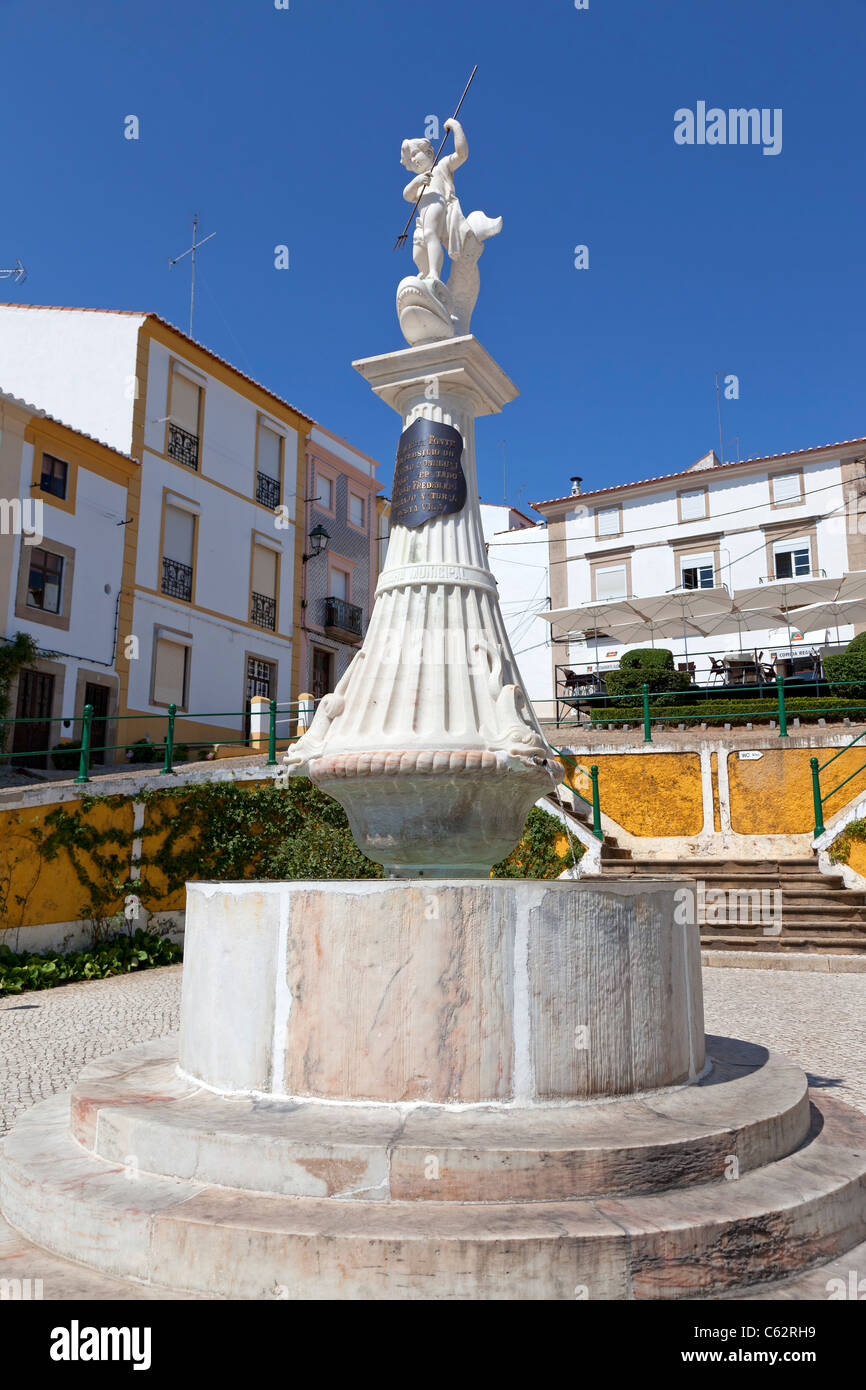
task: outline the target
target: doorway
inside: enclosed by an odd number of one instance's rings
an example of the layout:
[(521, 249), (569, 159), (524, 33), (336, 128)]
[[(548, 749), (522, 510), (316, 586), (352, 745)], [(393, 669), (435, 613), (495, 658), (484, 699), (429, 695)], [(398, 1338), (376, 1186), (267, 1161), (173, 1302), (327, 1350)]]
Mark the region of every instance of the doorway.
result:
[(314, 699), (319, 700), (325, 695), (332, 692), (334, 687), (333, 675), (334, 665), (334, 652), (314, 646), (312, 650), (312, 692)]
[[(12, 753), (16, 760), (35, 768), (47, 769), (48, 764), (46, 751), (49, 747), (51, 735), (51, 716), (53, 707), (55, 675), (24, 668), (20, 671), (15, 719), (31, 721), (23, 724), (15, 724), (12, 743)], [(33, 749), (36, 756), (29, 756)]]
[(274, 683), (274, 669), (271, 663), (249, 656), (246, 663), (245, 692), (244, 740), (248, 745), (251, 741), (251, 696), (262, 696), (268, 699), (273, 698), (272, 687)]
[(105, 746), (107, 741), (108, 726), (107, 721), (109, 702), (109, 687), (89, 683), (85, 685), (84, 703), (92, 705), (93, 713), (91, 729), (91, 763), (104, 764), (106, 760)]

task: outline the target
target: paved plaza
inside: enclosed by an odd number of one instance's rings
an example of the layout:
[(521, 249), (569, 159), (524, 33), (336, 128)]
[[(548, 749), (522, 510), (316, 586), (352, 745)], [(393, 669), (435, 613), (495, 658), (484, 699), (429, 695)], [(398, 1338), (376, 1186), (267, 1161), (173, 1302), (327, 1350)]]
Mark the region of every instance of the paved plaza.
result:
[[(165, 1036), (179, 1029), (181, 966), (171, 967), (0, 999), (0, 1133), (12, 1127), (17, 1114), (57, 1091), (70, 1087), (86, 1062), (136, 1043)], [(703, 971), (707, 1031), (759, 1041), (783, 1052), (807, 1071), (811, 1085), (866, 1111), (866, 975), (828, 975), (791, 971), (710, 968)]]

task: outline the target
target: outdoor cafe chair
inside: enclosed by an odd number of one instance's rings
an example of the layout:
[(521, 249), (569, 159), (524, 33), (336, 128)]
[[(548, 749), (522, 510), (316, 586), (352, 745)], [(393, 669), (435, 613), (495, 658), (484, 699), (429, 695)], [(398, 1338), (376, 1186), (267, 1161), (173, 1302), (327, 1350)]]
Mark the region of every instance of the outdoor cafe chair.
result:
[(722, 684), (727, 683), (728, 673), (724, 661), (710, 656), (710, 683), (717, 684), (720, 679)]

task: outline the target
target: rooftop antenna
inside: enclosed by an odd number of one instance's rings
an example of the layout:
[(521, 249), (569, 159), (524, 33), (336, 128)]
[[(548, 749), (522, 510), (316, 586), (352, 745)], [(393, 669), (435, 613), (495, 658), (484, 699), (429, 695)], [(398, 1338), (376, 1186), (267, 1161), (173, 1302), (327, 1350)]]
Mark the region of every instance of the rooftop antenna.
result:
[(195, 295), (196, 252), (198, 248), (217, 234), (213, 233), (199, 241), (197, 237), (198, 219), (196, 212), (193, 216), (193, 235), (191, 247), (175, 258), (169, 258), (169, 266), (172, 267), (187, 255), (191, 255), (191, 279), (190, 300), (189, 337), (193, 336), (194, 301)]
[(17, 283), (22, 283), (26, 278), (26, 270), (19, 258), (16, 258), (16, 266), (13, 268), (0, 268), (0, 279), (12, 278)]

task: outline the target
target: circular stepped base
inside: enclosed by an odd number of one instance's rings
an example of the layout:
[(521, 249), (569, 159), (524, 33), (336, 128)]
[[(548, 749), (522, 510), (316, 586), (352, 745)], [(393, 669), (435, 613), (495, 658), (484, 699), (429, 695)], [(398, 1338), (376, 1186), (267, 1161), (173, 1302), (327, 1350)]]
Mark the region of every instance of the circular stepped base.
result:
[(35, 1244), (106, 1275), (139, 1281), (154, 1289), (232, 1298), (453, 1299), (638, 1299), (734, 1296), (794, 1275), (807, 1280), (866, 1240), (866, 1118), (825, 1097), (808, 1117), (804, 1078), (795, 1067), (755, 1046), (710, 1038), (711, 1073), (699, 1084), (601, 1104), (519, 1107), (382, 1106), (232, 1099), (216, 1096), (176, 1077), (166, 1043), (148, 1044), (86, 1068), (72, 1097), (55, 1097), (32, 1110), (7, 1139), (0, 1174), (0, 1204), (11, 1226)]
[(279, 1195), (375, 1200), (476, 1202), (562, 1200), (618, 1193), (641, 1193), (722, 1179), (735, 1157), (740, 1175), (790, 1153), (805, 1140), (811, 1126), (806, 1078), (798, 1068), (761, 1047), (714, 1038), (713, 1064), (702, 1083), (609, 1102), (523, 1106), (398, 1105), (223, 1097), (177, 1075), (174, 1040), (142, 1046), (87, 1066), (71, 1095), (71, 1134), (82, 1146), (108, 1162), (123, 1165), (134, 1155), (139, 1169), (152, 1174)]

